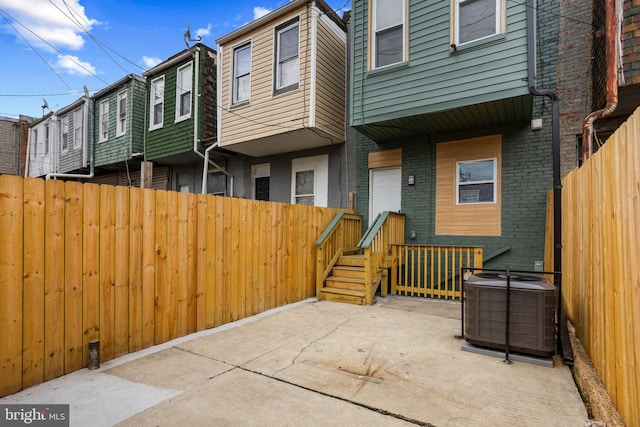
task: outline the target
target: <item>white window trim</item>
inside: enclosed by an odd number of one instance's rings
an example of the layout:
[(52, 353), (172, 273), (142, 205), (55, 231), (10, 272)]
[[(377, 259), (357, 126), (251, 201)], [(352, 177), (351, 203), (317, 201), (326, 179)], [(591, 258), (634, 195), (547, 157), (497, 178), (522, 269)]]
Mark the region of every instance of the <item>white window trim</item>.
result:
[[(100, 102), (99, 110), (98, 131), (98, 142), (105, 142), (108, 140), (109, 128), (109, 98)], [(104, 119), (105, 113), (107, 117), (106, 126), (106, 137), (103, 133), (103, 126), (105, 126)]]
[(505, 32), (504, 17), (504, 0), (495, 0), (496, 15), (495, 30), (493, 34), (462, 43), (460, 43), (459, 30), (460, 27), (459, 22), (459, 8), (460, 4), (470, 0), (453, 0), (453, 44), (457, 46), (462, 46), (492, 37)]
[(44, 144), (43, 151), (44, 155), (49, 154), (50, 146), (50, 132), (51, 128), (48, 122), (44, 127)]
[(376, 34), (384, 29), (380, 30), (376, 28), (377, 8), (377, 0), (371, 0), (370, 6), (372, 11), (371, 30), (370, 38), (371, 42), (370, 69), (378, 69), (387, 67), (402, 63), (407, 61), (407, 55), (406, 51), (407, 41), (407, 0), (403, 0), (402, 11), (402, 60), (398, 62), (381, 66), (376, 66), (376, 54), (377, 50), (376, 39)]
[[(61, 118), (61, 122), (60, 135), (61, 136), (60, 143), (61, 150), (63, 153), (69, 150), (69, 119), (68, 115), (65, 115), (65, 116)], [(66, 148), (65, 145), (65, 139), (64, 137), (66, 133)]]
[[(162, 128), (164, 121), (164, 117), (165, 101), (164, 92), (166, 92), (165, 81), (164, 75), (152, 80), (150, 86), (150, 97), (149, 120), (149, 129), (150, 131)], [(156, 86), (158, 81), (162, 81), (163, 89), (163, 93), (160, 101), (154, 104)], [(162, 110), (161, 121), (156, 124), (152, 123), (155, 115), (154, 107), (158, 104), (162, 104)]]
[[(191, 118), (194, 103), (193, 100), (194, 89), (193, 86), (194, 79), (193, 78), (193, 62), (190, 62), (180, 67), (176, 70), (176, 93), (175, 116), (175, 122), (179, 122)], [(181, 96), (188, 92), (190, 93), (190, 105), (189, 112), (186, 114), (180, 115), (181, 102)], [(187, 68), (191, 68), (191, 83), (190, 87), (186, 88), (182, 83), (180, 78), (182, 69), (183, 70)]]
[[(116, 99), (117, 103), (116, 108), (116, 137), (119, 137), (125, 135), (127, 131), (128, 121), (127, 111), (128, 109), (128, 94), (126, 90), (125, 90), (118, 93)], [(122, 115), (121, 106), (121, 100), (123, 99), (125, 100), (124, 125), (123, 129), (121, 129), (121, 113)]]
[[(456, 196), (456, 205), (466, 206), (469, 205), (496, 204), (498, 195), (497, 192), (497, 165), (498, 163), (497, 158), (487, 158), (483, 159), (477, 159), (466, 161), (457, 161), (455, 174), (456, 176), (456, 184), (455, 188)], [(459, 199), (460, 187), (461, 184), (460, 179), (460, 165), (474, 163), (483, 162), (485, 161), (492, 161), (493, 165), (493, 179), (491, 180), (475, 181), (467, 182), (461, 185), (481, 184), (492, 183), (493, 185), (493, 200), (489, 202), (475, 202), (461, 203)]]
[(265, 163), (261, 164), (251, 165), (251, 189), (252, 199), (256, 199), (256, 190), (255, 181), (257, 178), (270, 177), (270, 163)]
[[(77, 110), (73, 112), (74, 116), (74, 139), (73, 148), (80, 148), (82, 145), (82, 141), (83, 125), (82, 121), (83, 119), (82, 114), (82, 110)], [(80, 133), (79, 138), (77, 133)], [(76, 120), (79, 118), (81, 120)]]
[(328, 154), (322, 155), (293, 159), (292, 160), (291, 187), (291, 203), (295, 204), (296, 200), (295, 187), (295, 183), (296, 173), (310, 170), (314, 170), (314, 206), (324, 207), (328, 207)]
[(32, 130), (32, 131), (31, 135), (33, 151), (32, 155), (35, 157), (39, 156), (38, 155), (38, 138), (39, 134), (38, 129), (37, 127)]
[[(231, 58), (232, 62), (231, 71), (231, 85), (230, 89), (231, 91), (230, 98), (231, 102), (231, 106), (244, 105), (250, 103), (251, 95), (251, 74), (253, 54), (252, 49), (253, 49), (252, 40), (242, 43), (232, 49), (232, 53)], [(235, 73), (236, 69), (236, 52), (247, 48), (250, 50), (250, 57), (249, 74), (249, 90), (248, 94), (247, 99), (239, 100), (235, 100), (236, 77)]]
[[(274, 60), (275, 64), (274, 83), (274, 94), (276, 95), (294, 90), (300, 87), (300, 56), (301, 48), (300, 43), (301, 39), (300, 34), (300, 20), (297, 18), (279, 28), (276, 28), (275, 35), (275, 56)], [(298, 63), (298, 78), (296, 83), (285, 86), (279, 86), (279, 78), (281, 70), (279, 58), (280, 42), (279, 35), (294, 27), (298, 27), (298, 49), (297, 53)]]

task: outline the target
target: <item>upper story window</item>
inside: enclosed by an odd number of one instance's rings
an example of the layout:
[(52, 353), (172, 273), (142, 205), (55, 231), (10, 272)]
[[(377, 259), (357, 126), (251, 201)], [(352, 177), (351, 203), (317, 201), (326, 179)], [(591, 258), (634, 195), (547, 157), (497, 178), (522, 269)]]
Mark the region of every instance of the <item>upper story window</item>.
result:
[(100, 102), (99, 119), (99, 142), (103, 142), (108, 139), (109, 117), (109, 100), (107, 99)]
[(45, 127), (44, 146), (44, 154), (48, 154), (49, 152), (50, 131), (50, 126), (48, 123)]
[(373, 68), (377, 68), (405, 61), (405, 27), (406, 23), (405, 4), (405, 0), (372, 0), (373, 8), (372, 37), (373, 55)]
[(163, 124), (164, 108), (164, 75), (151, 81), (150, 102), (150, 123), (149, 130), (152, 130), (162, 128)]
[(485, 159), (483, 160), (465, 161), (457, 162), (457, 189), (456, 200), (457, 204), (496, 203), (496, 159)]
[(281, 26), (276, 29), (276, 61), (275, 84), (275, 94), (281, 93), (298, 88), (299, 78), (299, 25), (298, 18)]
[(477, 40), (503, 32), (502, 25), (503, 14), (502, 11), (502, 0), (455, 0), (455, 9), (454, 13), (455, 19), (454, 30), (455, 38), (454, 43), (458, 45)]
[(33, 152), (33, 156), (36, 157), (38, 153), (38, 129), (33, 129), (32, 134), (32, 142)]
[(187, 64), (177, 69), (176, 90), (176, 122), (191, 117), (192, 89), (192, 64)]
[(78, 148), (82, 145), (83, 128), (82, 124), (83, 120), (83, 114), (82, 110), (76, 110), (74, 113), (74, 148)]
[(67, 115), (61, 119), (61, 132), (62, 136), (61, 141), (61, 145), (62, 151), (66, 151), (68, 149), (69, 145), (69, 116)]
[(126, 133), (127, 121), (127, 91), (119, 92), (117, 96), (116, 135), (118, 137), (123, 135)]
[(250, 90), (251, 78), (250, 74), (251, 64), (251, 44), (248, 43), (234, 49), (233, 60), (233, 76), (232, 99), (232, 105), (249, 102), (250, 97)]

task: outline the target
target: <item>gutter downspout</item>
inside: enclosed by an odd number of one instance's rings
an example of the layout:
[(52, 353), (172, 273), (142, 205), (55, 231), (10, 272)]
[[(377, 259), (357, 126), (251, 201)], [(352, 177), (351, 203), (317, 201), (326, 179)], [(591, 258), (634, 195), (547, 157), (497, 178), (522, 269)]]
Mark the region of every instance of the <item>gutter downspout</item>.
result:
[(605, 107), (590, 114), (584, 119), (583, 126), (582, 151), (582, 163), (586, 162), (593, 153), (593, 129), (595, 120), (602, 118), (610, 114), (617, 108), (618, 102), (618, 80), (617, 42), (616, 37), (617, 33), (616, 0), (605, 0), (605, 6), (606, 20), (605, 24), (606, 62), (606, 103)]
[[(547, 89), (538, 89), (536, 85), (535, 66), (535, 40), (534, 27), (535, 23), (534, 14), (535, 7), (534, 0), (527, 0), (526, 9), (527, 44), (527, 79), (529, 92), (535, 96), (543, 96), (549, 98), (552, 104), (552, 158), (553, 180), (553, 204), (554, 214), (553, 221), (554, 233), (553, 237), (554, 257), (553, 272), (560, 273), (562, 269), (562, 222), (561, 209), (562, 205), (560, 161), (560, 137), (559, 114), (559, 97), (555, 91)], [(562, 274), (555, 274), (555, 278), (558, 295), (557, 308), (558, 306), (559, 331), (566, 329), (566, 323), (563, 312), (561, 286)], [(559, 333), (559, 349), (561, 346), (566, 359), (573, 359), (567, 334), (566, 342), (564, 334)]]
[(25, 167), (24, 178), (27, 178), (29, 173), (30, 155), (30, 146), (32, 131), (31, 129), (28, 130), (27, 141), (27, 147), (26, 152)]
[(200, 49), (197, 45), (195, 48), (194, 63), (194, 86), (195, 90), (194, 99), (193, 117), (194, 123), (193, 152), (204, 159), (201, 194), (206, 194), (208, 173), (208, 165), (210, 164), (231, 178), (230, 189), (230, 195), (233, 196), (233, 176), (224, 170), (218, 165), (209, 159), (209, 151), (217, 146), (217, 142), (206, 149), (204, 156), (198, 149), (198, 128), (199, 108), (198, 103), (200, 95), (199, 90), (199, 71)]
[(89, 105), (90, 99), (89, 95), (85, 95), (84, 113), (83, 124), (84, 143), (83, 162), (86, 168), (86, 152), (89, 146), (91, 145), (90, 162), (90, 173), (88, 174), (55, 173), (50, 173), (45, 176), (45, 180), (60, 178), (81, 178), (90, 179), (94, 177), (94, 154), (93, 145), (94, 144), (89, 144), (89, 140), (92, 134), (88, 129), (89, 121), (89, 115), (91, 111)]

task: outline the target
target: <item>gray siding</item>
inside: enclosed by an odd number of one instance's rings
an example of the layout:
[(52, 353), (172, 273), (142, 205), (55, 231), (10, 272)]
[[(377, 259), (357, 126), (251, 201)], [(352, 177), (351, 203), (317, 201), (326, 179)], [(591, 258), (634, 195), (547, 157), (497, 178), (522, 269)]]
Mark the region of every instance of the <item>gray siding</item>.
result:
[[(59, 173), (66, 173), (75, 171), (79, 169), (83, 168), (83, 144), (84, 142), (81, 137), (80, 145), (76, 148), (74, 144), (76, 131), (83, 132), (84, 128), (83, 123), (80, 123), (78, 129), (76, 129), (75, 118), (75, 112), (84, 110), (82, 105), (59, 116), (59, 138), (58, 136), (60, 157), (59, 162)], [(69, 128), (68, 133), (68, 146), (67, 150), (62, 150), (62, 137), (63, 133), (62, 124), (63, 117), (68, 117)], [(83, 117), (84, 112), (80, 115)]]

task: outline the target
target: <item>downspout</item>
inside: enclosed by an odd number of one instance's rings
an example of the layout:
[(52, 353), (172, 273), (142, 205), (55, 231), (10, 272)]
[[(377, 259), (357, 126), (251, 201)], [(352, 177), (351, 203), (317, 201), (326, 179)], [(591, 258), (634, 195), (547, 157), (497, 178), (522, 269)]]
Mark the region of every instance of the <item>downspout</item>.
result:
[(605, 27), (606, 47), (605, 51), (606, 59), (606, 103), (605, 107), (590, 114), (584, 119), (583, 126), (582, 149), (582, 163), (586, 162), (593, 153), (593, 129), (595, 120), (602, 118), (610, 114), (617, 108), (618, 102), (618, 82), (617, 39), (616, 0), (605, 0)]
[[(554, 255), (553, 272), (560, 273), (562, 269), (562, 220), (561, 211), (562, 201), (560, 171), (560, 137), (559, 114), (559, 98), (555, 91), (547, 89), (540, 89), (536, 88), (535, 61), (535, 19), (534, 14), (535, 0), (527, 0), (526, 9), (527, 44), (527, 79), (529, 92), (535, 96), (543, 96), (550, 99), (552, 106), (552, 158), (553, 180), (553, 207), (554, 211), (553, 224), (554, 229), (553, 240)], [(564, 319), (562, 311), (561, 274), (555, 275), (557, 293), (558, 319)], [(569, 341), (563, 341), (563, 334), (560, 333), (560, 345), (563, 345), (563, 349), (570, 348)], [(559, 320), (559, 329), (566, 328), (566, 322)]]
[(94, 155), (93, 144), (89, 144), (89, 140), (92, 134), (88, 129), (89, 123), (89, 115), (91, 112), (89, 105), (90, 99), (89, 95), (85, 95), (84, 112), (85, 112), (83, 120), (84, 147), (83, 158), (83, 162), (86, 168), (86, 151), (90, 148), (90, 173), (88, 174), (55, 173), (50, 173), (45, 176), (45, 180), (60, 178), (79, 178), (90, 179), (94, 177)]
[(29, 173), (30, 155), (30, 142), (32, 133), (31, 129), (28, 130), (27, 141), (27, 146), (25, 164), (25, 170), (24, 177), (27, 178)]
[(193, 152), (204, 159), (201, 194), (207, 194), (206, 189), (207, 191), (208, 166), (210, 164), (231, 178), (230, 185), (230, 195), (233, 196), (233, 176), (209, 159), (209, 151), (217, 146), (217, 142), (206, 149), (204, 156), (198, 149), (198, 135), (199, 99), (200, 95), (199, 90), (199, 71), (200, 49), (197, 45), (195, 48), (194, 65), (194, 90), (195, 88), (193, 115), (194, 124), (193, 147)]

